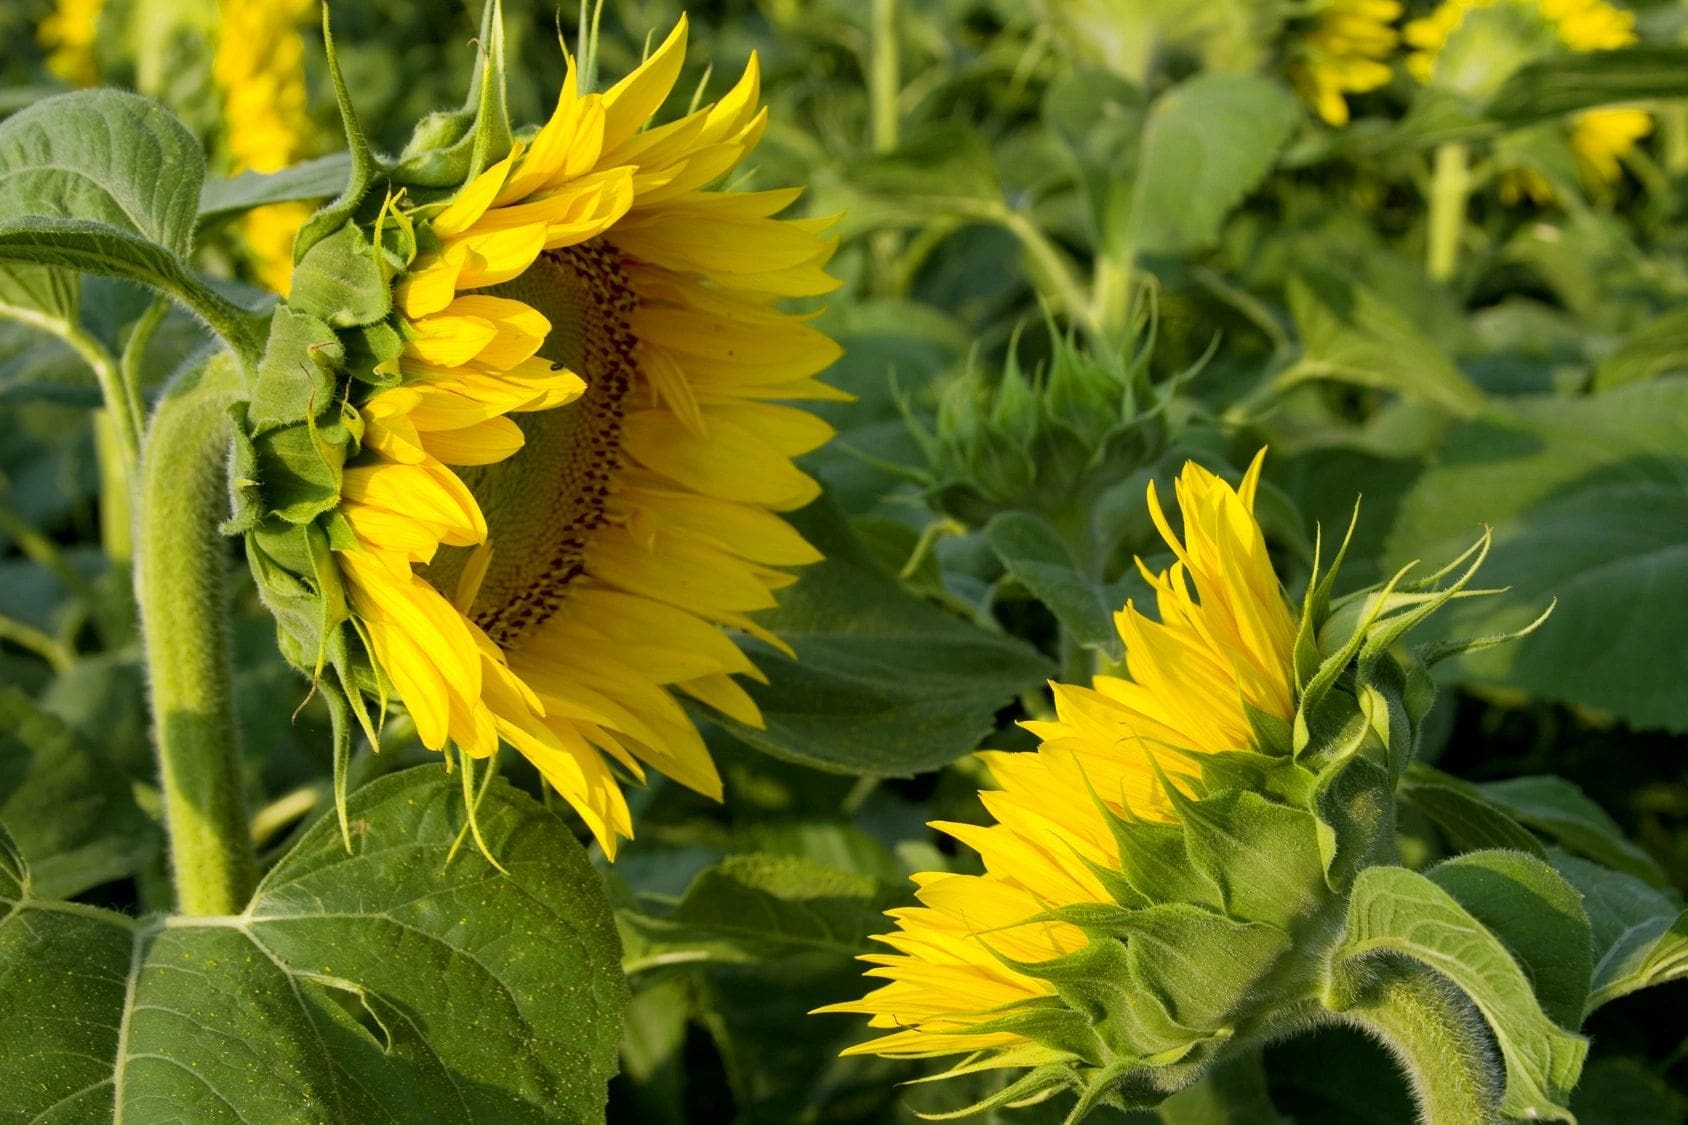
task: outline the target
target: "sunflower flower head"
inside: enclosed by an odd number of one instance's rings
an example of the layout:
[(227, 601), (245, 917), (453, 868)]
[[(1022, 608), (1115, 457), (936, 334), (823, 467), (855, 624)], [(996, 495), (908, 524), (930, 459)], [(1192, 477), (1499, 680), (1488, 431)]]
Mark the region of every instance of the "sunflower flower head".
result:
[[(445, 155), (369, 171), (368, 186), (324, 210), (303, 230), (293, 295), (278, 311), (244, 427), (235, 527), (248, 535), (251, 564), (281, 625), (284, 650), (367, 727), (369, 702), (404, 704), (423, 743), (468, 767), (509, 743), (571, 804), (609, 855), (634, 830), (620, 786), (655, 769), (710, 797), (721, 784), (686, 706), (695, 703), (754, 725), (761, 716), (741, 683), (759, 674), (734, 637), (744, 633), (784, 647), (753, 619), (817, 552), (779, 516), (810, 501), (819, 489), (791, 460), (828, 440), (830, 427), (788, 401), (844, 397), (814, 378), (839, 354), (836, 344), (777, 303), (830, 290), (828, 219), (777, 219), (798, 191), (726, 192), (716, 186), (752, 150), (764, 127), (755, 58), (721, 100), (652, 127), (679, 74), (688, 38), (684, 19), (638, 69), (603, 93), (584, 91), (572, 57), (551, 119), (517, 138), (501, 120), (499, 34), (490, 26), (469, 128), (432, 129)], [(405, 180), (407, 165), (436, 180), (463, 160), (462, 181), (440, 188)]]
[[(222, 96), (225, 144), (233, 172), (278, 172), (308, 155), (313, 133), (308, 111), (301, 26), (310, 22), (318, 7), (309, 0), (266, 0), (256, 3), (223, 0), (219, 5), (212, 75)], [(290, 283), (294, 236), (314, 209), (302, 202), (283, 202), (257, 208), (243, 216), (243, 232), (259, 281), (277, 293), (286, 294)]]
[(50, 73), (78, 87), (91, 87), (99, 82), (99, 68), (95, 52), (105, 0), (57, 0), (53, 10), (38, 26), (36, 35), (38, 44), (47, 51), (46, 66)]
[(1393, 73), (1388, 63), (1401, 39), (1393, 23), (1403, 14), (1400, 0), (1330, 0), (1314, 13), (1310, 26), (1295, 45), (1289, 69), (1290, 80), (1302, 97), (1328, 125), (1342, 127), (1349, 122), (1347, 95), (1369, 92), (1388, 83)]
[(1025, 724), (1041, 742), (1036, 752), (984, 754), (998, 788), (981, 793), (991, 824), (934, 824), (980, 855), (983, 872), (915, 875), (917, 905), (891, 911), (897, 928), (879, 939), (889, 950), (864, 957), (883, 984), (863, 998), (820, 1010), (866, 1014), (885, 1034), (849, 1050), (895, 1057), (967, 1055), (950, 1076), (996, 1066), (1032, 1068), (975, 1108), (1036, 1100), (1069, 1088), (1079, 1095), (1072, 1121), (1093, 1105), (1152, 1106), (1230, 1053), (1301, 1026), (1355, 874), (1392, 850), (1393, 785), (1404, 769), (1432, 693), (1423, 665), (1395, 642), (1466, 585), (1476, 563), (1449, 585), (1409, 587), (1401, 580), (1332, 601), (1334, 570), (1315, 574), (1298, 613), (1285, 598), (1253, 511), (1262, 460), (1258, 456), (1236, 486), (1190, 463), (1175, 486), (1183, 532), (1176, 530), (1150, 484), (1149, 511), (1176, 558), (1168, 570), (1142, 570), (1156, 596), (1155, 618), (1128, 602), (1116, 620), (1126, 651), (1123, 676), (1098, 675), (1090, 684), (1054, 684), (1055, 718)]

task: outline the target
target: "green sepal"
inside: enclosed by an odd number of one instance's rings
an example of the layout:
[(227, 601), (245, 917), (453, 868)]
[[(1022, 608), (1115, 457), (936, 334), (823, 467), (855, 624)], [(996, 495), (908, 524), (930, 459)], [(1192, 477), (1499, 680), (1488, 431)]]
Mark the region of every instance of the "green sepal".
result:
[(377, 169), (375, 159), (356, 115), (339, 62), (330, 24), (329, 8), (325, 3), (322, 15), (322, 26), (328, 67), (351, 159), (351, 170), (341, 195), (323, 207), (303, 224), (294, 241), (294, 259), (296, 264), (322, 239), (351, 219), (357, 211), (374, 180)]
[(1317, 821), (1308, 811), (1273, 802), (1255, 792), (1235, 790), (1198, 801), (1176, 800), (1190, 861), (1220, 889), (1222, 907), (1230, 917), (1271, 923), (1285, 930), (1317, 910), (1326, 898), (1325, 868), (1320, 852)]
[(263, 504), (267, 513), (293, 524), (306, 524), (338, 505), (349, 430), (343, 424), (321, 430), (309, 420), (283, 428), (270, 430), (252, 438)]
[(1358, 501), (1351, 515), (1348, 528), (1333, 560), (1322, 576), (1319, 569), (1323, 543), (1322, 527), (1316, 528), (1313, 567), (1303, 601), (1292, 657), (1294, 676), (1298, 697), (1304, 693), (1308, 685), (1319, 672), (1322, 660), (1317, 639), (1319, 630), (1327, 617), (1334, 585), (1352, 539), (1359, 515)]
[(1192, 902), (1218, 908), (1222, 899), (1220, 890), (1207, 875), (1190, 862), (1183, 830), (1176, 825), (1145, 820), (1131, 816), (1122, 816), (1103, 805), (1102, 811), (1113, 836), (1120, 859), (1120, 875), (1139, 896), (1151, 903)]
[(1127, 942), (1097, 930), (1083, 949), (1044, 961), (1022, 962), (993, 951), (1002, 963), (1023, 974), (1050, 983), (1066, 1006), (1082, 1015), (1111, 1054), (1134, 1057), (1174, 1055), (1181, 1057), (1193, 1044), (1207, 1037), (1203, 1031), (1180, 1024), (1159, 994), (1139, 986), (1133, 971), (1132, 950)]
[(344, 589), (326, 532), (314, 524), (295, 525), (271, 518), (248, 534), (248, 557), (260, 597), (277, 621), (278, 637), (284, 658), (317, 681), (329, 656), (332, 637), (350, 614)]
[[(915, 1112), (922, 1120), (947, 1121), (967, 1117), (1006, 1105), (1026, 1105), (1074, 1084), (1071, 1068), (1066, 1063), (1054, 1063), (1037, 1067), (995, 1092), (973, 1103), (947, 1112)], [(935, 1080), (954, 1077), (974, 1072), (962, 1065), (920, 1081)]]
[(1239, 921), (1184, 903), (1172, 903), (1133, 912), (1127, 922), (1126, 950), (1131, 983), (1161, 999), (1178, 1024), (1202, 1033), (1201, 1038), (1227, 1031), (1254, 999), (1257, 988), (1294, 946), (1289, 934), (1277, 926), (1258, 921)]
[(1228, 790), (1249, 790), (1296, 807), (1310, 808), (1317, 779), (1314, 774), (1290, 760), (1247, 750), (1231, 750), (1211, 753), (1191, 754), (1188, 760), (1201, 770), (1200, 791), (1205, 795), (1215, 795)]
[(259, 365), (257, 381), (247, 414), (247, 421), (255, 435), (323, 415), (335, 405), (338, 397), (338, 374), (344, 367), (346, 349), (333, 329), (323, 318), (283, 302), (274, 309), (264, 355)]
[(1094, 1023), (1086, 1014), (1064, 1003), (1056, 997), (1048, 997), (1043, 1000), (1020, 1004), (992, 1018), (969, 1027), (969, 1034), (985, 1034), (1004, 1032), (1020, 1035), (1050, 1049), (1062, 1052), (1076, 1062), (1088, 1062), (1096, 1066), (1107, 1053), (1095, 1030)]
[(462, 109), (431, 114), (422, 120), (401, 154), (392, 175), (395, 181), (420, 187), (456, 188), (466, 184), (509, 152), (515, 139), (508, 115), (501, 0), (486, 0), (478, 43), (479, 53), (468, 97)]
[(391, 310), (391, 297), (387, 274), (377, 256), (377, 250), (360, 227), (350, 221), (317, 240), (295, 265), (288, 304), (295, 312), (315, 317), (338, 329), (372, 324), (382, 321)]
[(405, 339), (389, 320), (383, 320), (369, 325), (343, 330), (340, 337), (347, 350), (347, 365), (351, 378), (360, 384), (377, 389), (387, 389), (401, 385), (405, 380), (396, 363), (404, 349)]
[(1345, 895), (1362, 870), (1392, 854), (1394, 846), (1394, 812), (1391, 780), (1385, 767), (1362, 757), (1350, 757), (1327, 768), (1319, 777), (1313, 806), (1318, 818), (1317, 837), (1327, 885), (1334, 893)]

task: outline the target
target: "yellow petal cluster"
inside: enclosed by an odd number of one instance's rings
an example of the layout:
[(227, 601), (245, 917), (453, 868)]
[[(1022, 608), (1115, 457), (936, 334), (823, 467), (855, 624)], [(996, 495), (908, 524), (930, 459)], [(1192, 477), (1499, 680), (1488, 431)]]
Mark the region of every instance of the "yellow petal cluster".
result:
[(47, 51), (46, 66), (52, 74), (78, 87), (91, 87), (100, 80), (94, 50), (105, 0), (57, 0), (53, 11), (37, 27), (37, 43)]
[(1126, 677), (1096, 676), (1091, 686), (1054, 684), (1055, 720), (1025, 724), (1041, 741), (1036, 752), (982, 754), (999, 788), (980, 795), (995, 822), (987, 825), (935, 824), (979, 853), (986, 871), (980, 875), (931, 873), (914, 876), (920, 905), (890, 911), (898, 929), (878, 938), (894, 952), (864, 957), (887, 983), (864, 998), (820, 1010), (868, 1014), (873, 1027), (898, 1029), (848, 1052), (914, 1057), (995, 1049), (994, 1066), (1034, 1065), (1051, 1052), (1016, 1032), (982, 1026), (1026, 1003), (1055, 993), (1051, 985), (1004, 964), (1045, 960), (1083, 948), (1087, 940), (1076, 926), (1040, 917), (1059, 907), (1113, 901), (1095, 870), (1121, 870), (1120, 848), (1104, 813), (1164, 822), (1177, 819), (1161, 778), (1181, 787), (1202, 754), (1253, 746), (1249, 708), (1287, 720), (1294, 710), (1291, 664), (1296, 627), (1252, 512), (1264, 450), (1236, 488), (1191, 462), (1175, 484), (1184, 535), (1174, 533), (1150, 484), (1149, 512), (1178, 560), (1164, 573), (1140, 567), (1156, 593), (1159, 621), (1151, 620), (1129, 603), (1115, 620), (1126, 647)]
[[(1530, 11), (1543, 22), (1558, 46), (1573, 53), (1618, 49), (1638, 43), (1634, 13), (1601, 0), (1446, 0), (1429, 15), (1406, 25), (1404, 36), (1413, 50), (1407, 61), (1409, 71), (1423, 83), (1434, 80), (1443, 49), (1474, 12), (1488, 8), (1510, 8)], [(1622, 176), (1620, 161), (1652, 127), (1651, 117), (1639, 109), (1617, 108), (1584, 111), (1571, 118), (1570, 144), (1585, 182), (1595, 189), (1614, 183)], [(1527, 197), (1541, 204), (1552, 199), (1552, 188), (1544, 176), (1528, 168), (1510, 171), (1501, 184), (1502, 196), (1510, 201)]]
[[(219, 0), (213, 76), (222, 95), (226, 147), (232, 159), (231, 172), (275, 172), (306, 157), (311, 137), (304, 66), (304, 43), (298, 30), (319, 11), (311, 0)], [(257, 208), (243, 217), (244, 234), (260, 281), (276, 292), (286, 295), (290, 283), (294, 235), (313, 210), (307, 203), (287, 202)]]
[(503, 741), (515, 746), (577, 811), (609, 854), (634, 831), (618, 778), (643, 780), (647, 765), (702, 793), (719, 798), (721, 782), (681, 697), (758, 726), (761, 714), (734, 677), (760, 675), (727, 630), (781, 643), (752, 620), (817, 552), (777, 515), (813, 500), (819, 487), (791, 461), (827, 441), (831, 427), (781, 400), (847, 398), (813, 378), (840, 354), (834, 342), (776, 304), (836, 287), (823, 269), (834, 248), (826, 220), (773, 218), (798, 197), (796, 189), (738, 193), (707, 190), (751, 151), (765, 127), (756, 58), (722, 99), (661, 126), (644, 127), (667, 99), (685, 58), (685, 19), (634, 73), (603, 93), (581, 93), (572, 57), (553, 116), (531, 139), (465, 185), (438, 214), (413, 213), (428, 248), (393, 285), (406, 339), (401, 384), (367, 398), (363, 452), (346, 470), (342, 509), (359, 544), (338, 554), (356, 624), (427, 745), (485, 758)]
[(1346, 95), (1370, 91), (1386, 84), (1393, 73), (1387, 62), (1401, 40), (1393, 24), (1403, 12), (1400, 0), (1329, 0), (1315, 13), (1313, 26), (1302, 39), (1288, 73), (1300, 96), (1331, 126), (1344, 126), (1350, 121)]

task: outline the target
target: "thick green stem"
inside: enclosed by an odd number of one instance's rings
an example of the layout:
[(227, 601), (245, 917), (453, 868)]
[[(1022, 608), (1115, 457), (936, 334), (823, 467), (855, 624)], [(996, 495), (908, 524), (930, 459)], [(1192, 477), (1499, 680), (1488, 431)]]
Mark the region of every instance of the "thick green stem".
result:
[(1375, 1036), (1390, 1050), (1403, 1070), (1423, 1121), (1431, 1125), (1497, 1125), (1502, 1119), (1499, 1108), (1503, 1088), (1481, 1018), (1445, 978), (1417, 963), (1397, 960), (1372, 970), (1349, 970), (1340, 974), (1359, 986), (1336, 1005), (1338, 1018)]
[(1427, 236), (1426, 267), (1430, 276), (1441, 283), (1451, 280), (1455, 273), (1464, 230), (1467, 206), (1472, 184), (1467, 145), (1448, 141), (1439, 146), (1435, 153)]
[(231, 682), (225, 582), (226, 544), (217, 527), (227, 510), (226, 478), (230, 440), (228, 406), (240, 394), (241, 378), (233, 357), (221, 352), (203, 368), (181, 377), (159, 406), (149, 429), (142, 462), (136, 583), (150, 684), (155, 736), (178, 910), (190, 915), (234, 914), (244, 908), (256, 884), (256, 865), (244, 801)]

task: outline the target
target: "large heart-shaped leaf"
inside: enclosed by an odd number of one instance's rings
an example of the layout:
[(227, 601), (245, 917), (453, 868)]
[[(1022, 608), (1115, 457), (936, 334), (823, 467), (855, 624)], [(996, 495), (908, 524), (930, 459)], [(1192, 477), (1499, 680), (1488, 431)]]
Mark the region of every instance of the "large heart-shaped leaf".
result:
[(1456, 601), (1429, 623), (1424, 632), (1458, 639), (1500, 633), (1526, 625), (1554, 598), (1558, 608), (1537, 633), (1520, 642), (1488, 648), (1459, 659), (1465, 676), (1610, 711), (1635, 725), (1688, 730), (1688, 694), (1682, 690), (1680, 624), (1688, 614), (1688, 378), (1662, 378), (1587, 398), (1542, 397), (1516, 401), (1454, 428), (1443, 442), (1439, 461), (1424, 474), (1406, 499), (1389, 544), (1390, 568), (1411, 559), (1452, 557), (1485, 523), (1494, 527), (1494, 547), (1480, 575), (1484, 586), (1511, 588), (1505, 596)]
[(141, 920), (35, 896), (27, 866), (1, 834), (0, 838), (0, 1119), (75, 1122), (114, 1118), (130, 1121), (582, 1122), (601, 1119), (626, 994), (608, 904), (580, 846), (552, 815), (506, 785), (496, 786), (480, 805), (480, 825), (502, 873), (468, 847), (447, 862), (464, 820), (460, 787), (436, 768), (425, 767), (379, 779), (349, 800), (356, 846), (348, 855), (332, 817), (321, 822), (265, 877), (244, 914), (232, 917)]

